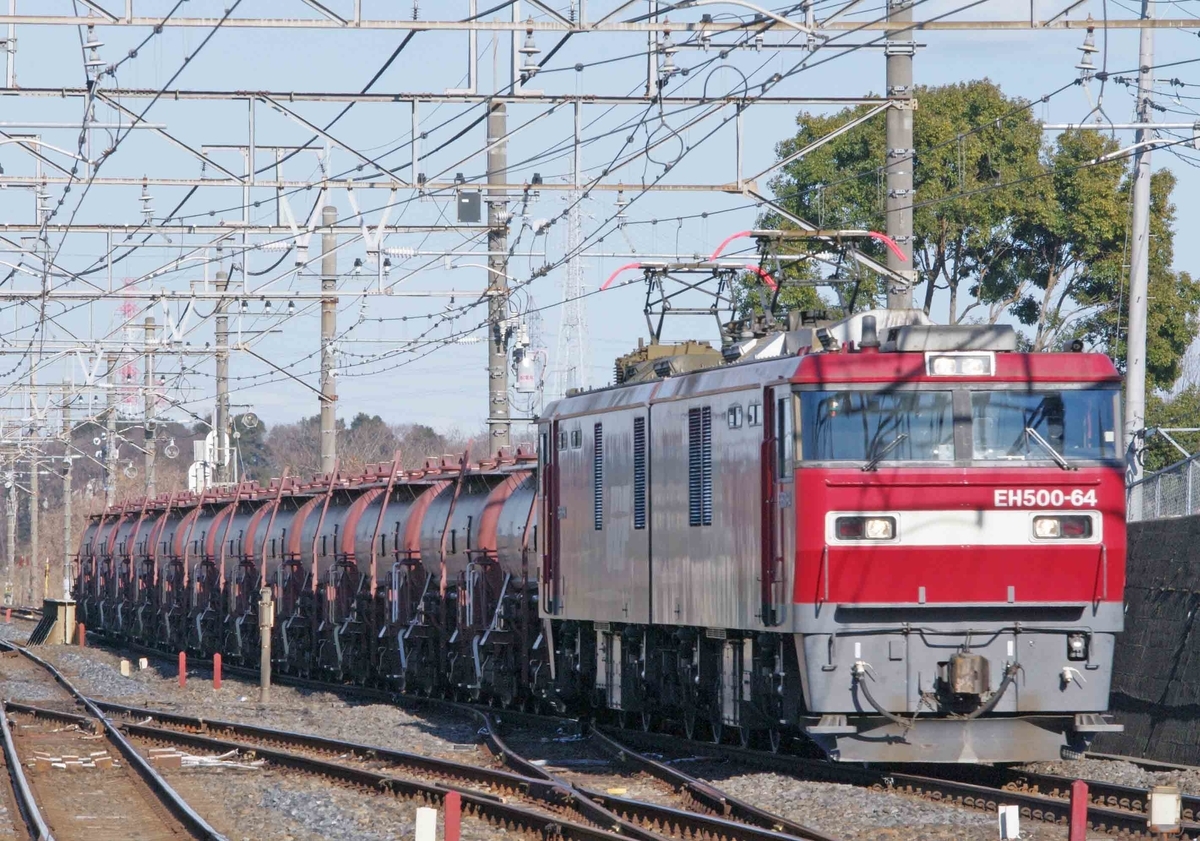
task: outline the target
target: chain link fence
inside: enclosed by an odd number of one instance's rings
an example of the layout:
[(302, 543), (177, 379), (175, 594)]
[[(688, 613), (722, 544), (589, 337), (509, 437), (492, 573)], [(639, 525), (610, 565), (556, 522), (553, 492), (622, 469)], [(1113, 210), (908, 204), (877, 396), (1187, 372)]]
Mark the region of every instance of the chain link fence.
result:
[(1186, 516), (1200, 513), (1200, 461), (1200, 453), (1145, 477), (1127, 487), (1127, 518), (1128, 522)]

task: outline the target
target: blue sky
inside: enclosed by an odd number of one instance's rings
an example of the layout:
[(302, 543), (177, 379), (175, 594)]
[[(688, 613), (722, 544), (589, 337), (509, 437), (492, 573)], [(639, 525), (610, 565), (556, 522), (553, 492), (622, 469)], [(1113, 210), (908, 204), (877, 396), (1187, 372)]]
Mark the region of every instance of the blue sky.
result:
[[(481, 343), (441, 345), (419, 360), (409, 353), (374, 362), (370, 358), (437, 322), (447, 299), (360, 299), (352, 294), (369, 280), (348, 275), (354, 258), (366, 258), (363, 244), (342, 248), (340, 414), (377, 413), (389, 420), (474, 430), (485, 418), (485, 349)], [(392, 52), (405, 33), (228, 29), (218, 33), (174, 84), (190, 89), (358, 90)], [(1010, 94), (1035, 99), (1073, 79), (1084, 33), (1077, 31), (917, 33), (916, 80), (929, 85), (988, 77)], [(743, 199), (725, 194), (665, 193), (640, 196), (627, 210), (628, 226), (591, 246), (598, 251), (705, 255), (727, 234), (749, 227), (758, 211)], [(644, 35), (592, 35), (572, 39), (530, 86), (550, 91), (625, 94), (645, 82), (645, 57), (620, 58), (645, 50)], [(564, 249), (564, 223), (537, 237), (530, 230), (562, 213), (565, 193), (547, 190), (514, 218), (513, 230), (523, 234), (509, 273), (522, 284), (519, 304), (543, 307), (558, 302), (562, 268), (526, 284), (538, 264), (556, 261)], [(608, 382), (614, 357), (630, 349), (645, 332), (642, 286), (633, 285), (587, 298), (591, 385)], [(466, 35), (424, 32), (417, 35), (373, 90), (440, 92), (463, 83)], [(79, 34), (71, 27), (21, 27), (16, 78), (25, 88), (81, 84)], [(244, 335), (270, 328), (255, 350), (315, 386), (318, 318), (300, 301), (293, 319), (264, 316), (258, 300), (240, 323)], [(245, 103), (158, 101), (146, 117), (192, 145), (245, 144), (247, 132)], [(234, 403), (250, 406), (270, 423), (316, 413), (316, 395), (243, 353), (233, 357)], [(358, 105), (331, 132), (350, 147), (393, 166), (410, 160), (410, 113), (407, 105)], [(851, 96), (883, 93), (884, 61), (881, 51), (863, 49), (797, 75), (772, 90), (772, 94)], [(509, 162), (537, 159), (513, 172), (509, 181), (523, 181), (537, 171), (549, 183), (565, 183), (572, 161), (560, 144), (572, 132), (569, 108), (524, 127), (509, 143)], [(734, 124), (703, 138), (731, 109), (680, 135), (684, 153), (663, 183), (734, 180)], [(148, 131), (130, 132), (100, 174), (199, 178), (200, 162)], [(102, 86), (157, 88), (165, 83), (208, 32), (167, 29)], [(444, 259), (415, 257), (398, 263), (389, 280), (408, 290), (482, 290), (487, 274), (471, 265), (447, 270)], [(795, 107), (759, 105), (745, 114), (744, 171), (760, 171), (774, 160), (774, 144), (794, 127)], [(1193, 267), (1200, 245), (1187, 234), (1200, 211), (1194, 163), (1160, 151), (1153, 162), (1178, 174), (1176, 266)], [(707, 79), (709, 93), (739, 90), (742, 73), (759, 82), (794, 65), (803, 55), (795, 51), (735, 53)], [(141, 221), (140, 187), (93, 187), (75, 221)], [(473, 182), (484, 172), (482, 125), (421, 164), (429, 174), (463, 172)], [(180, 372), (175, 362), (164, 363), (173, 398), (204, 415), (212, 398), (212, 363), (205, 359)], [(120, 326), (119, 301), (108, 299), (60, 317), (50, 337), (99, 335)], [(200, 225), (241, 217), (241, 189), (203, 187), (180, 212)], [(79, 121), (80, 99), (6, 98), (5, 121)], [(480, 112), (457, 106), (422, 105), (423, 152), (429, 152)], [(256, 141), (261, 146), (302, 142), (311, 135), (262, 103), (256, 108)], [(78, 272), (106, 254), (104, 238), (75, 232), (61, 241), (60, 264)], [(449, 199), (415, 200), (403, 191), (391, 221), (428, 225), (455, 212)], [(114, 283), (143, 276), (181, 253), (179, 244), (157, 241), (162, 247), (140, 251), (115, 267)], [(1156, 34), (1156, 63), (1188, 60), (1198, 56), (1197, 27)], [(1091, 108), (1083, 89), (1073, 88), (1033, 110), (1049, 123), (1080, 120)], [(582, 112), (588, 138), (644, 117), (644, 108), (590, 106)], [(457, 234), (391, 236), (387, 247), (438, 251), (483, 249)], [(313, 270), (286, 276), (283, 267), (250, 281), (272, 280), (273, 313), (283, 312), (289, 290), (317, 291)], [(1112, 31), (1106, 44), (1109, 70), (1130, 70), (1137, 66), (1137, 32)], [(587, 145), (582, 164), (593, 177), (627, 142), (628, 128)], [(630, 149), (678, 131), (688, 114), (645, 115)], [(34, 199), (26, 189), (0, 191), (0, 221), (32, 222)], [(181, 290), (204, 280), (205, 263), (194, 262), (137, 286)], [(314, 14), (299, 0), (247, 0), (239, 12), (304, 18)], [(654, 162), (639, 161), (620, 172), (625, 184), (656, 178), (679, 150), (666, 143)], [(105, 61), (117, 60), (146, 32), (98, 27)], [(614, 193), (597, 191), (584, 205), (585, 236), (616, 213)], [(1009, 18), (1029, 15), (1027, 3), (991, 0), (956, 18)], [(1116, 122), (1132, 119), (1133, 91), (1110, 83), (1105, 90), (1105, 112)], [(29, 338), (30, 307), (0, 312), (0, 328), (11, 342)], [(585, 285), (595, 289), (626, 257), (598, 257), (585, 260)], [(466, 335), (484, 316), (483, 306), (439, 325), (432, 336)], [(161, 218), (184, 197), (186, 187), (153, 187), (153, 210)], [(285, 166), (284, 178), (301, 179), (319, 174), (317, 155), (305, 152)], [(1165, 83), (1158, 101), (1178, 113), (1158, 114), (1158, 120), (1198, 120), (1185, 97), (1175, 104)], [(0, 161), (7, 175), (33, 174), (29, 157), (0, 145)], [(466, 0), (420, 3), (422, 15), (448, 18), (465, 12)], [(309, 121), (324, 124), (341, 105), (306, 102), (292, 106)], [(541, 342), (554, 353), (559, 308), (542, 311)], [(481, 88), (493, 85), (489, 34), (479, 35)], [(273, 189), (258, 188), (253, 219), (274, 220)], [(70, 0), (21, 0), (18, 11), (70, 11)], [(1200, 85), (1200, 65), (1166, 68), (1159, 77)], [(193, 315), (188, 339), (195, 348), (212, 339), (212, 324)], [(676, 93), (699, 93), (711, 64), (671, 86)], [(228, 1), (190, 0), (182, 15), (219, 14)], [(714, 339), (711, 320), (679, 325), (674, 335)], [(509, 108), (510, 131), (546, 109), (532, 104)], [(1200, 3), (1158, 3), (1160, 16), (1191, 17)], [(363, 211), (388, 203), (387, 190), (356, 190)], [(961, 3), (927, 0), (915, 13), (924, 19), (957, 8)], [(364, 1), (364, 7), (409, 17), (412, 3)], [(268, 269), (281, 254), (256, 251), (246, 262), (252, 273)], [(688, 68), (713, 59), (714, 54), (683, 49), (675, 60)], [(46, 142), (73, 149), (72, 132), (42, 130)], [(334, 149), (331, 166), (336, 174), (357, 164), (350, 153)], [(138, 14), (166, 14), (168, 2), (138, 0)], [(1103, 16), (1101, 0), (1089, 0), (1070, 17)], [(43, 370), (43, 383), (72, 376), (65, 363)], [(314, 190), (289, 202), (297, 217), (308, 213)], [(353, 214), (344, 190), (330, 195), (342, 218)], [(213, 158), (240, 172), (241, 155), (214, 151)], [(1133, 5), (1107, 2), (1109, 16), (1133, 17)], [(76, 186), (55, 221), (69, 217), (82, 190)], [(537, 47), (549, 51), (554, 38), (541, 32)], [(140, 112), (147, 101), (130, 99), (125, 106)], [(22, 278), (17, 288), (36, 288), (36, 278)], [(711, 8), (716, 15), (738, 11), (730, 6)], [(106, 144), (97, 131), (93, 155)], [(52, 207), (63, 193), (51, 187)], [(457, 264), (483, 262), (464, 255)]]

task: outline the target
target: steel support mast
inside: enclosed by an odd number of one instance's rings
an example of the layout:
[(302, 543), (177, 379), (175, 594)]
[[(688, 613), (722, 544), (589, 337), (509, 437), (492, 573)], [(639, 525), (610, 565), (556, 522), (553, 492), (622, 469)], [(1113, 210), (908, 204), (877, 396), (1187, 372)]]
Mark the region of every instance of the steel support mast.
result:
[[(893, 278), (888, 280), (887, 305), (890, 310), (912, 308), (913, 288), (916, 278), (912, 262), (913, 240), (913, 170), (914, 166), (913, 115), (913, 58), (915, 50), (911, 28), (903, 31), (889, 30), (885, 46), (887, 95), (898, 99), (886, 114), (886, 232), (898, 245), (906, 259), (887, 249), (887, 268), (908, 282), (902, 283)], [(908, 28), (912, 21), (911, 0), (888, 0), (888, 23)]]
[(157, 418), (156, 420), (155, 365), (156, 319), (148, 316), (144, 319), (145, 341), (144, 401), (145, 449), (144, 459), (145, 481), (145, 492), (147, 497), (154, 497), (156, 490)]
[(336, 329), (337, 291), (337, 255), (338, 235), (331, 229), (337, 220), (337, 209), (333, 206), (325, 206), (322, 210), (322, 239), (321, 288), (320, 403), (320, 437), (321, 469), (323, 473), (332, 474), (335, 469), (337, 457), (336, 424), (336, 403), (337, 399), (335, 373), (334, 344)]
[(228, 273), (219, 270), (216, 275), (216, 289), (221, 294), (216, 307), (215, 330), (216, 401), (214, 423), (215, 462), (212, 479), (216, 485), (230, 482), (229, 459), (229, 364), (228, 299), (225, 294), (228, 290), (229, 282)]
[[(510, 444), (508, 333), (508, 216), (506, 196), (502, 189), (490, 188), (488, 194), (488, 296), (488, 421), (490, 454)], [(502, 101), (490, 104), (487, 122), (487, 179), (489, 185), (505, 185), (507, 177), (507, 131), (506, 106)]]
[(105, 472), (105, 504), (107, 508), (116, 504), (117, 464), (117, 424), (119, 359), (117, 353), (106, 354), (106, 364), (108, 383), (107, 400), (105, 414), (106, 421)]
[[(1154, 131), (1148, 127), (1137, 130), (1133, 163), (1133, 204), (1126, 374), (1125, 414), (1124, 425), (1127, 454), (1127, 484), (1141, 479), (1143, 468), (1140, 453), (1145, 423), (1146, 357), (1149, 250), (1150, 246), (1150, 224), (1151, 149)], [(1145, 124), (1152, 120), (1154, 29), (1147, 26), (1140, 31), (1137, 113), (1138, 122)], [(1130, 512), (1141, 512), (1141, 485), (1132, 488), (1129, 503)], [(1142, 0), (1141, 17), (1148, 20), (1153, 17), (1153, 0)]]
[(72, 569), (72, 495), (73, 436), (72, 409), (73, 395), (69, 389), (64, 388), (63, 403), (63, 429), (64, 447), (63, 486), (62, 508), (63, 512), (63, 599), (69, 599), (73, 580)]

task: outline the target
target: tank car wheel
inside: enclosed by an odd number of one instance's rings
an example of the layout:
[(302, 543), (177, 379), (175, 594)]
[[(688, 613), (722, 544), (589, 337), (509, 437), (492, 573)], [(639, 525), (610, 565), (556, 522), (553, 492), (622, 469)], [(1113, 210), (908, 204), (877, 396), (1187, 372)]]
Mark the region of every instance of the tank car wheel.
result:
[(775, 728), (768, 729), (768, 738), (769, 748), (772, 753), (779, 753), (782, 743), (782, 736), (781, 731)]
[(685, 735), (687, 739), (691, 740), (695, 738), (696, 727), (697, 721), (695, 711), (688, 710), (683, 713), (683, 718), (682, 722)]
[(724, 726), (723, 722), (717, 721), (710, 721), (710, 732), (711, 742), (714, 744), (719, 744), (723, 741), (724, 731)]

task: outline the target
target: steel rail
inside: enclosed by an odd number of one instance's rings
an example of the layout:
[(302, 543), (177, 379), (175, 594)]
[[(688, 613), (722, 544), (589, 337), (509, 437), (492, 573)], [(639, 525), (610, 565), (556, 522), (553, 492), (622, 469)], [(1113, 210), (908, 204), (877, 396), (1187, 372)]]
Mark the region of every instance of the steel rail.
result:
[(17, 798), (17, 804), (31, 837), (37, 841), (55, 841), (42, 815), (21, 764), (7, 719), (7, 704), (4, 712), (0, 717), (0, 731), (2, 731), (4, 756)]
[(541, 799), (554, 797), (554, 787), (542, 781), (511, 773), (398, 750), (249, 724), (204, 718), (98, 700), (94, 700), (97, 706), (107, 712), (127, 718), (150, 719), (171, 727), (194, 730), (206, 735), (225, 734), (340, 756), (348, 754), (364, 760), (381, 760), (412, 769), (522, 793)]
[[(835, 841), (829, 837), (793, 823), (786, 831), (784, 827), (766, 829), (755, 823), (678, 809), (663, 805), (613, 796), (577, 786), (533, 764), (509, 747), (499, 734), (497, 724), (489, 713), (467, 706), (451, 704), (476, 716), (483, 725), (482, 735), (490, 747), (509, 764), (528, 776), (539, 776), (565, 787), (578, 794), (581, 808), (585, 802), (598, 815), (610, 815), (618, 821), (622, 835), (637, 838), (657, 838), (662, 836), (646, 827), (673, 827), (677, 834), (692, 837), (738, 838), (744, 841), (796, 841), (803, 838), (812, 841)], [(791, 828), (801, 830), (792, 835)]]
[(743, 823), (771, 830), (775, 833), (786, 833), (815, 841), (835, 841), (832, 837), (819, 831), (771, 813), (733, 796), (708, 783), (642, 754), (623, 744), (599, 727), (593, 727), (590, 734), (601, 746), (617, 757), (619, 761), (630, 762), (646, 773), (682, 791), (695, 802), (719, 815), (725, 815)]
[[(230, 740), (218, 744), (206, 740), (221, 738), (218, 734), (302, 748), (340, 756), (350, 754), (365, 760), (381, 760), (422, 771), (517, 792), (557, 808), (569, 808), (604, 826), (620, 823), (621, 815), (631, 816), (635, 821), (660, 826), (674, 826), (697, 833), (708, 833), (713, 837), (734, 837), (748, 841), (786, 841), (790, 839), (837, 840), (778, 818), (759, 825), (736, 818), (724, 817), (729, 811), (717, 805), (715, 817), (578, 788), (550, 774), (512, 751), (497, 735), (491, 746), (521, 773), (488, 769), (391, 749), (248, 724), (214, 720), (96, 700), (96, 705), (110, 714), (151, 719), (171, 727), (188, 728), (188, 732), (124, 723), (118, 725), (139, 736), (186, 743), (198, 747), (237, 749), (267, 756), (259, 745)], [(483, 712), (448, 702), (446, 708), (483, 719)], [(721, 793), (711, 789), (709, 802), (722, 802)], [(627, 838), (632, 829), (621, 825), (622, 834)], [(648, 832), (633, 837), (660, 838)], [(286, 754), (290, 761), (306, 762), (304, 756), (292, 761), (293, 754)], [(317, 773), (329, 773), (324, 767), (310, 769)]]
[[(678, 750), (682, 743), (694, 753), (730, 760), (809, 780), (843, 783), (995, 812), (1001, 804), (1017, 805), (1025, 819), (1065, 825), (1070, 819), (1070, 801), (1064, 798), (1008, 789), (962, 780), (960, 766), (948, 766), (932, 773), (940, 773), (945, 776), (929, 776), (893, 768), (853, 766), (729, 746), (680, 741), (677, 737), (660, 734), (625, 731), (627, 738), (663, 751)], [(1149, 836), (1145, 813), (1094, 803), (1088, 805), (1088, 825), (1093, 831), (1138, 836)], [(1187, 833), (1200, 832), (1200, 823), (1186, 822), (1182, 826)]]
[(187, 804), (92, 701), (71, 684), (59, 670), (24, 647), (0, 640), (0, 649), (18, 652), (50, 673), (56, 682), (75, 698), (101, 724), (109, 738), (152, 791), (192, 836), (207, 841), (229, 841), (226, 837), (216, 830)]
[[(373, 771), (280, 750), (271, 746), (211, 736), (212, 731), (341, 755), (351, 753), (365, 760), (383, 760), (449, 778), (453, 777), (538, 799), (552, 810), (570, 810), (573, 798), (567, 790), (541, 779), (533, 779), (511, 773), (388, 749), (263, 727), (198, 718), (162, 711), (98, 701), (96, 706), (117, 714), (139, 716), (189, 730), (124, 721), (116, 725), (137, 738), (220, 753), (235, 751), (260, 757), (278, 766), (333, 779), (379, 791), (439, 801), (450, 791), (458, 791), (467, 807), (500, 823), (513, 823), (531, 831), (543, 832), (547, 837), (599, 841), (616, 837), (603, 829), (557, 820), (548, 821), (545, 814), (506, 803), (502, 797), (457, 786), (412, 781)], [(14, 711), (84, 725), (91, 720), (78, 714), (14, 703), (9, 705)], [(205, 728), (209, 733), (191, 731)]]
[[(1071, 784), (1077, 779), (1068, 776), (1014, 769), (981, 769), (983, 777), (993, 776), (1005, 790), (1031, 791), (1053, 797), (1070, 798)], [(1143, 814), (1148, 812), (1150, 791), (1144, 788), (1081, 777), (1087, 783), (1089, 802), (1099, 806), (1110, 807)], [(1194, 822), (1200, 817), (1200, 795), (1181, 794), (1182, 816), (1185, 821)], [(1181, 767), (1176, 769), (1157, 768), (1153, 770), (1185, 770)], [(1123, 756), (1120, 761), (1135, 761)]]

